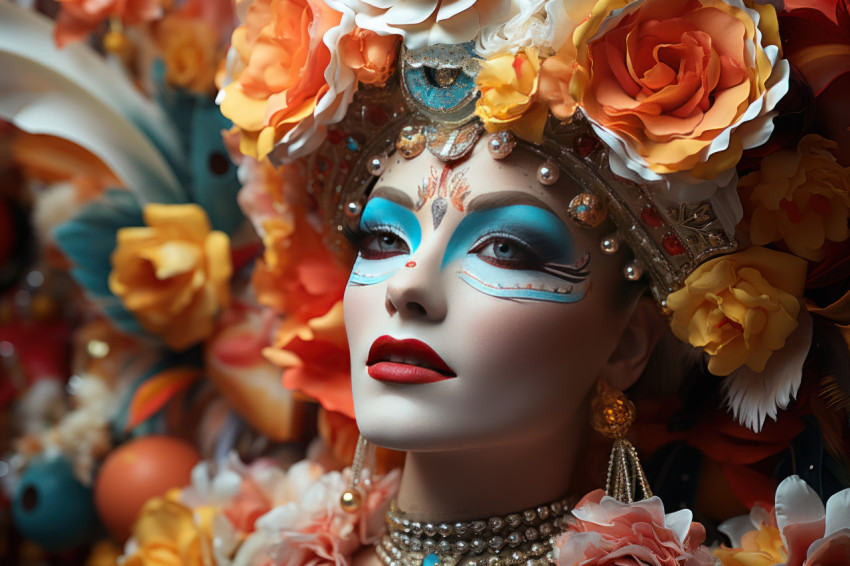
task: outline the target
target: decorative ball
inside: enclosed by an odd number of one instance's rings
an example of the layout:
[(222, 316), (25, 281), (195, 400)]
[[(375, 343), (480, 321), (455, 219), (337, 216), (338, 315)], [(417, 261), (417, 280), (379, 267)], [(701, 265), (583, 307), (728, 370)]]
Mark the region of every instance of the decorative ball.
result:
[(620, 242), (616, 235), (612, 234), (602, 239), (600, 243), (600, 247), (603, 253), (607, 255), (612, 255), (616, 253), (619, 249)]
[(491, 135), (488, 142), (488, 149), (491, 156), (495, 159), (504, 159), (512, 152), (516, 145), (516, 139), (509, 131), (503, 131)]
[(384, 172), (386, 165), (386, 156), (373, 156), (369, 161), (367, 165), (370, 174), (374, 176), (380, 176)]
[(362, 212), (363, 207), (362, 207), (361, 203), (355, 201), (351, 201), (346, 205), (345, 212), (346, 216), (351, 218), (355, 218), (359, 216)]
[(363, 496), (361, 492), (356, 489), (348, 489), (340, 496), (340, 505), (343, 510), (350, 513), (355, 513), (361, 508)]
[(556, 183), (559, 177), (559, 170), (557, 165), (549, 160), (539, 166), (537, 173), (537, 178), (540, 183), (547, 186)]
[(49, 458), (44, 457), (33, 460), (27, 467), (13, 497), (12, 508), (13, 521), (21, 534), (51, 552), (64, 551), (87, 544), (95, 534), (98, 526), (92, 491), (75, 478), (71, 465), (63, 456)]
[(129, 537), (132, 527), (143, 504), (152, 497), (164, 495), (168, 490), (185, 486), (190, 482), (192, 469), (201, 458), (194, 447), (178, 439), (162, 436), (149, 436), (130, 441), (114, 450), (102, 464), (95, 485), (95, 503), (102, 522), (117, 539), (123, 541)]
[(591, 404), (591, 426), (598, 432), (609, 438), (615, 439), (624, 438), (636, 418), (636, 409), (634, 403), (627, 398), (622, 392), (605, 387), (598, 390), (596, 395)]
[(403, 157), (407, 159), (411, 159), (422, 153), (426, 146), (426, 140), (425, 136), (420, 129), (412, 126), (407, 126), (401, 129), (396, 145), (396, 148)]
[(636, 262), (632, 262), (625, 266), (623, 272), (626, 279), (630, 281), (638, 281), (643, 275), (643, 270)]
[(584, 192), (574, 197), (568, 205), (568, 213), (573, 220), (582, 227), (589, 228), (595, 227), (602, 223), (607, 217), (607, 208), (603, 202), (597, 197), (590, 193)]

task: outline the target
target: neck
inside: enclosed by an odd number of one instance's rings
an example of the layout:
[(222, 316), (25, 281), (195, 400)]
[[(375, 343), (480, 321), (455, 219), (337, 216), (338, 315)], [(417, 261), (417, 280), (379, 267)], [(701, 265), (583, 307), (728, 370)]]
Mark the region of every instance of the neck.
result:
[(584, 415), (582, 411), (576, 418), (560, 427), (552, 427), (533, 438), (520, 438), (513, 443), (444, 452), (411, 452), (407, 454), (398, 497), (398, 507), (411, 517), (421, 521), (437, 522), (481, 519), (530, 509), (560, 499), (568, 493), (572, 477), (573, 465), (581, 445), (580, 424)]

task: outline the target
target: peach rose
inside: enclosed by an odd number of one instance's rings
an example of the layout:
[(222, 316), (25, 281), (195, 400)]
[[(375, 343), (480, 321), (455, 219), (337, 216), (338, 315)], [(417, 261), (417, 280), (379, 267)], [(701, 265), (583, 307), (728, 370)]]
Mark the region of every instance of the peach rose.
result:
[(652, 564), (656, 566), (709, 566), (714, 562), (706, 549), (700, 546), (706, 537), (703, 525), (691, 521), (692, 513), (686, 509), (665, 515), (663, 504), (658, 496), (630, 504), (623, 503), (604, 495), (603, 490), (596, 490), (583, 498), (572, 512), (576, 519), (567, 532), (556, 540), (555, 546), (558, 551), (558, 563), (563, 565), (602, 566), (619, 566)]
[(509, 129), (520, 137), (529, 141), (539, 143), (542, 139), (543, 128), (548, 114), (548, 109), (537, 101), (538, 77), (540, 62), (536, 48), (530, 48), (515, 55), (509, 53), (492, 57), (481, 64), (481, 68), (476, 79), (481, 95), (476, 104), (476, 114), (481, 118), (488, 132), (495, 132)]
[(323, 0), (255, 0), (248, 9), (245, 23), (233, 32), (232, 45), (235, 51), (234, 80), (219, 93), (222, 113), (233, 121), (241, 133), (240, 150), (243, 154), (261, 159), (271, 153), (277, 144), (284, 145), (284, 158), (315, 149), (324, 137), (324, 125), (342, 119), (355, 86), (353, 73), (338, 63), (336, 49), (332, 53), (327, 44), (335, 46), (341, 33), (353, 28), (353, 14), (344, 15), (328, 6)]
[(229, 239), (225, 233), (211, 230), (208, 218), (202, 208), (194, 204), (178, 205), (148, 204), (142, 213), (147, 227), (121, 228), (117, 234), (117, 245), (111, 257), (112, 270), (108, 278), (109, 289), (136, 318), (142, 327), (157, 335), (173, 350), (183, 350), (204, 339), (212, 333), (216, 314), (229, 303), (229, 282), (232, 272)]
[(54, 34), (57, 45), (61, 47), (69, 42), (83, 40), (86, 36), (94, 31), (106, 20), (111, 17), (118, 17), (124, 25), (137, 25), (157, 19), (162, 15), (162, 2), (158, 0), (57, 0), (61, 7)]
[(341, 40), (339, 46), (342, 63), (353, 70), (359, 82), (383, 87), (395, 69), (395, 65), (401, 37), (397, 35), (391, 35), (381, 36), (372, 31), (356, 28), (353, 32), (344, 36)]
[[(781, 58), (776, 10), (769, 4), (744, 4), (744, 0), (649, 0), (633, 2), (622, 0), (599, 0), (588, 20), (577, 28), (561, 62), (571, 69), (554, 68), (561, 82), (569, 80), (569, 95), (582, 109), (601, 139), (613, 149), (611, 167), (616, 173), (639, 180), (661, 181), (665, 175), (681, 173), (682, 179), (694, 184), (712, 180), (711, 187), (727, 185), (734, 177), (734, 169), (744, 149), (761, 145), (772, 132), (772, 109), (788, 89), (789, 64)], [(571, 105), (564, 98), (565, 85), (546, 95), (558, 116), (568, 114)], [(575, 51), (576, 64), (570, 60)]]
[(220, 58), (219, 39), (215, 29), (205, 21), (179, 15), (169, 15), (160, 22), (156, 30), (156, 40), (166, 67), (165, 78), (168, 84), (174, 87), (185, 89), (204, 95), (208, 94), (214, 87), (214, 79)]
[(764, 248), (754, 247), (741, 252), (713, 259), (704, 263), (687, 277), (685, 286), (667, 297), (667, 306), (672, 310), (671, 329), (678, 338), (711, 354), (707, 369), (715, 375), (725, 376), (745, 365), (757, 373), (762, 371), (773, 352), (785, 347), (786, 339), (798, 326), (797, 318), (801, 307), (799, 298), (803, 293), (807, 264), (801, 258)]
[(824, 258), (823, 246), (826, 240), (839, 242), (848, 238), (848, 208), (850, 204), (850, 169), (840, 166), (830, 151), (838, 145), (813, 133), (801, 139), (796, 152), (779, 151), (763, 159), (760, 170), (745, 176), (738, 184), (742, 199), (751, 209), (750, 237), (753, 244), (760, 245), (783, 240), (791, 252), (809, 260), (818, 261)]

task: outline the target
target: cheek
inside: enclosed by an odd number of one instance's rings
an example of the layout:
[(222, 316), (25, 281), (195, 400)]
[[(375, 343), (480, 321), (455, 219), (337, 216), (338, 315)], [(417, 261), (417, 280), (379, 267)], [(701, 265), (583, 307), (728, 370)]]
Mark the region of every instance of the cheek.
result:
[(352, 362), (365, 363), (368, 354), (369, 340), (375, 337), (374, 330), (378, 328), (384, 319), (380, 314), (386, 312), (384, 305), (386, 294), (385, 285), (381, 284), (363, 286), (359, 285), (350, 285), (346, 288), (343, 301), (345, 326), (351, 352)]

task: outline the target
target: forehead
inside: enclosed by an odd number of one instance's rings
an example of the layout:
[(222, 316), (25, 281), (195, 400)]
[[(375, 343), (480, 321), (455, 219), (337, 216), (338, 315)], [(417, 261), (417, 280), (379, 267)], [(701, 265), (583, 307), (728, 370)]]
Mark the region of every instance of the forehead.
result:
[(562, 175), (558, 182), (546, 187), (537, 181), (537, 169), (544, 162), (542, 158), (518, 146), (507, 158), (500, 160), (492, 158), (484, 143), (479, 142), (468, 159), (447, 165), (426, 151), (413, 159), (407, 160), (398, 155), (391, 157), (384, 172), (375, 185), (375, 189), (385, 187), (401, 191), (415, 202), (419, 195), (419, 191), (434, 175), (447, 183), (460, 177), (468, 192), (467, 202), (489, 193), (524, 193), (542, 202), (563, 218), (567, 204), (579, 191), (568, 175)]

